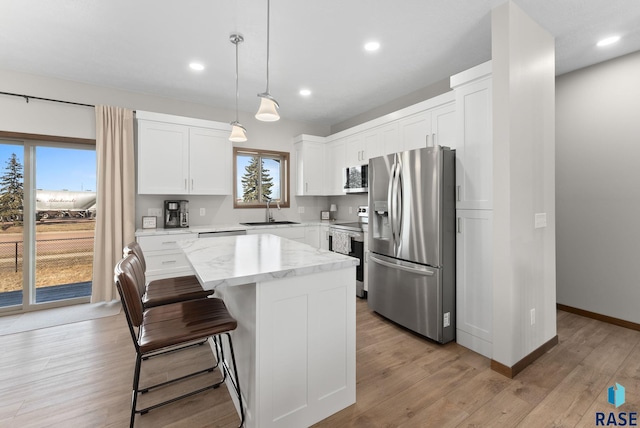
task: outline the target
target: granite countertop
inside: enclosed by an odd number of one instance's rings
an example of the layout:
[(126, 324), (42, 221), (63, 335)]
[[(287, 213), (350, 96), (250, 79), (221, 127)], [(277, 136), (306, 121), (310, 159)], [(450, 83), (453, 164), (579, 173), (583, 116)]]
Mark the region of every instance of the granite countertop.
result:
[(222, 285), (238, 285), (294, 276), (298, 276), (334, 270), (344, 269), (359, 265), (359, 260), (352, 257), (320, 249), (301, 243), (269, 234), (258, 234), (223, 237), (213, 239), (195, 239), (178, 241), (178, 245), (183, 249), (198, 278), (205, 289), (213, 289)]

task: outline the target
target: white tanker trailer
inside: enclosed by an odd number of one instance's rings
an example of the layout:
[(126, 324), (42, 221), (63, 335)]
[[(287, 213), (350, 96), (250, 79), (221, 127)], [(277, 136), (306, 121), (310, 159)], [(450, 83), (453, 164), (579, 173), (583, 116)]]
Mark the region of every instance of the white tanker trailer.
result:
[(96, 208), (96, 192), (82, 191), (62, 191), (36, 190), (36, 219), (40, 220), (48, 218), (61, 217), (68, 217), (87, 218), (95, 216)]

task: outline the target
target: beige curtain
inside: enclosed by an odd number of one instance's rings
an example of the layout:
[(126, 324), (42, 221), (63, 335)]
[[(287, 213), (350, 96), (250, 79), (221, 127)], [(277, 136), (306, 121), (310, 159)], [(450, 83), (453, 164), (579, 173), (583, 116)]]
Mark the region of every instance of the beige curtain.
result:
[(91, 302), (111, 301), (118, 298), (113, 279), (113, 272), (115, 265), (122, 257), (122, 248), (134, 239), (135, 225), (135, 188), (133, 110), (109, 106), (96, 106), (97, 200), (96, 223), (94, 246), (93, 279)]

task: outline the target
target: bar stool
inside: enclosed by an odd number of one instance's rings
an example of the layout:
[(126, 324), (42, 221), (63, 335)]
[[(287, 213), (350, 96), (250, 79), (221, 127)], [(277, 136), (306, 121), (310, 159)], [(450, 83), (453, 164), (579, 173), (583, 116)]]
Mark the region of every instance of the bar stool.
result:
[[(142, 265), (134, 255), (130, 254), (119, 262), (114, 269), (114, 280), (122, 301), (127, 321), (136, 352), (136, 361), (134, 373), (130, 422), (130, 428), (134, 426), (136, 413), (143, 414), (157, 408), (211, 389), (217, 388), (229, 378), (238, 398), (241, 416), (240, 427), (244, 424), (244, 412), (238, 374), (230, 331), (236, 330), (237, 322), (229, 313), (223, 301), (217, 298), (206, 298), (173, 303), (150, 308), (145, 310), (140, 292), (145, 288), (138, 283), (141, 273)], [(144, 356), (164, 350), (177, 347), (181, 349), (188, 343), (210, 337), (213, 341), (216, 352), (216, 363), (212, 367), (151, 386), (143, 388), (139, 387), (141, 364)], [(154, 389), (204, 373), (211, 372), (220, 365), (223, 377), (221, 381), (142, 409), (137, 409), (137, 394), (149, 392)], [(232, 376), (224, 354), (222, 336), (226, 336), (229, 348), (234, 376)]]
[[(145, 289), (143, 296), (143, 306), (147, 308), (194, 299), (204, 298), (214, 293), (210, 290), (204, 290), (195, 275), (184, 276), (178, 277), (153, 280), (147, 283), (145, 274), (142, 285)], [(123, 255), (126, 256), (132, 254), (138, 258), (142, 266), (143, 275), (146, 271), (146, 261), (142, 249), (138, 243), (135, 241), (128, 244), (123, 250)]]

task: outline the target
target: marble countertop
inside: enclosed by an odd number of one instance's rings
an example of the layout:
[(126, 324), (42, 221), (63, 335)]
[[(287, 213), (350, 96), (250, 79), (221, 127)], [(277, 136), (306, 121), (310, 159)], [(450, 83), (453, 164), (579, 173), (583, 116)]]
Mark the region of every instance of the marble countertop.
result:
[(359, 265), (359, 260), (352, 257), (320, 249), (301, 243), (269, 234), (221, 237), (208, 239), (179, 240), (178, 244), (183, 250), (197, 277), (205, 289), (213, 289), (222, 285), (238, 285), (266, 281), (279, 278), (307, 275), (325, 271), (344, 269)]
[(308, 226), (329, 225), (337, 222), (334, 221), (319, 221), (309, 221), (292, 224), (276, 224), (264, 226), (249, 226), (236, 223), (201, 226), (191, 226), (187, 228), (171, 228), (167, 229), (158, 227), (154, 229), (137, 229), (135, 233), (136, 236), (150, 236), (160, 234), (185, 234), (192, 233), (215, 232), (220, 232), (257, 229), (272, 228), (303, 227)]

